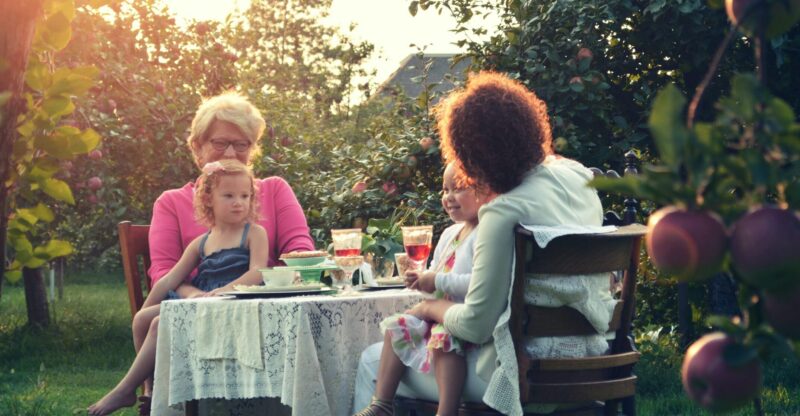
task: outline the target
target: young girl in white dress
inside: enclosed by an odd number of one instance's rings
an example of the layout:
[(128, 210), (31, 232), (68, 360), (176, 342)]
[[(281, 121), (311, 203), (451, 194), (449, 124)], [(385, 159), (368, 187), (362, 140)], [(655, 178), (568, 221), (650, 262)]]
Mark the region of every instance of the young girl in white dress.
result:
[[(442, 325), (422, 320), (410, 314), (398, 314), (384, 320), (380, 325), (384, 333), (384, 338), (374, 397), (371, 404), (355, 415), (360, 416), (392, 415), (392, 400), (406, 367), (428, 374), (433, 367), (439, 391), (439, 414), (453, 414), (460, 401), (466, 368), (464, 353), (471, 345), (451, 336)], [(435, 249), (431, 269), (422, 272), (408, 271), (405, 276), (407, 286), (461, 303), (467, 292), (471, 275), (475, 229), (478, 225), (478, 209), (491, 198), (484, 193), (477, 191), (476, 187), (460, 185), (464, 182), (454, 165), (448, 164), (445, 170), (443, 180), (442, 206), (455, 223), (444, 230)]]

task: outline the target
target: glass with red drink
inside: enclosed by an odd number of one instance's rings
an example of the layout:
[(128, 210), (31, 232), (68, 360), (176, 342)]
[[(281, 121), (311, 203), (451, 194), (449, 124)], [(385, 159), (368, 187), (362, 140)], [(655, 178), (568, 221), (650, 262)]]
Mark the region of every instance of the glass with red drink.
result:
[(403, 238), (403, 242), (406, 253), (413, 270), (419, 270), (424, 268), (430, 255), (433, 230), (433, 226), (427, 225), (423, 226), (413, 226), (401, 227)]
[[(361, 256), (362, 239), (363, 235), (361, 229), (355, 228), (351, 229), (335, 229), (331, 230), (335, 256), (334, 259), (336, 263), (345, 273), (347, 279), (351, 279), (354, 272), (363, 261), (363, 256)], [(345, 288), (349, 290), (349, 281)]]

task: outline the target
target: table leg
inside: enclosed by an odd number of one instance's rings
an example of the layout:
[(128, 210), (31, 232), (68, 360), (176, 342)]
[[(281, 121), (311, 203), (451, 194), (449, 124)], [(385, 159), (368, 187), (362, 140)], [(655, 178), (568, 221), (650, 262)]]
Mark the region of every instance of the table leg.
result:
[(199, 400), (192, 400), (184, 403), (185, 415), (186, 416), (198, 416), (199, 414)]

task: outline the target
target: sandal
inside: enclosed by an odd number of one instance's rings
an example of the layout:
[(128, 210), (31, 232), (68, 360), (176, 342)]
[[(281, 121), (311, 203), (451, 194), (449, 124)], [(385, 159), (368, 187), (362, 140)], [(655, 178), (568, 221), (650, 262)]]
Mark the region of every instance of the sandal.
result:
[(140, 416), (149, 416), (151, 411), (151, 396), (139, 396), (138, 399), (140, 403), (138, 408)]
[(363, 409), (359, 412), (352, 416), (394, 416), (394, 410), (392, 402), (388, 400), (380, 400), (373, 396), (371, 403), (367, 407)]

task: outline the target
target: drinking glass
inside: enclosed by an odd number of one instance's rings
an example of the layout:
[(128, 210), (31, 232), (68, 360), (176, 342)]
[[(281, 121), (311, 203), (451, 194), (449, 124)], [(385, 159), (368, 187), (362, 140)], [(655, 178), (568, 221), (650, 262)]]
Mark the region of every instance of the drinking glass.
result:
[(361, 229), (356, 228), (352, 229), (335, 229), (331, 230), (335, 256), (339, 256), (343, 257), (350, 256), (357, 256), (361, 254), (362, 238), (362, 233)]
[(361, 265), (363, 263), (364, 257), (360, 255), (355, 256), (334, 256), (334, 260), (337, 266), (344, 272), (345, 278), (340, 280), (337, 275), (332, 273), (332, 279), (334, 286), (341, 290), (345, 293), (352, 292), (351, 284), (352, 282), (352, 277), (354, 273)]
[(427, 262), (431, 249), (431, 245), (433, 230), (433, 226), (429, 225), (423, 226), (411, 226), (401, 227), (404, 247), (410, 263), (410, 270), (419, 270), (423, 269)]

